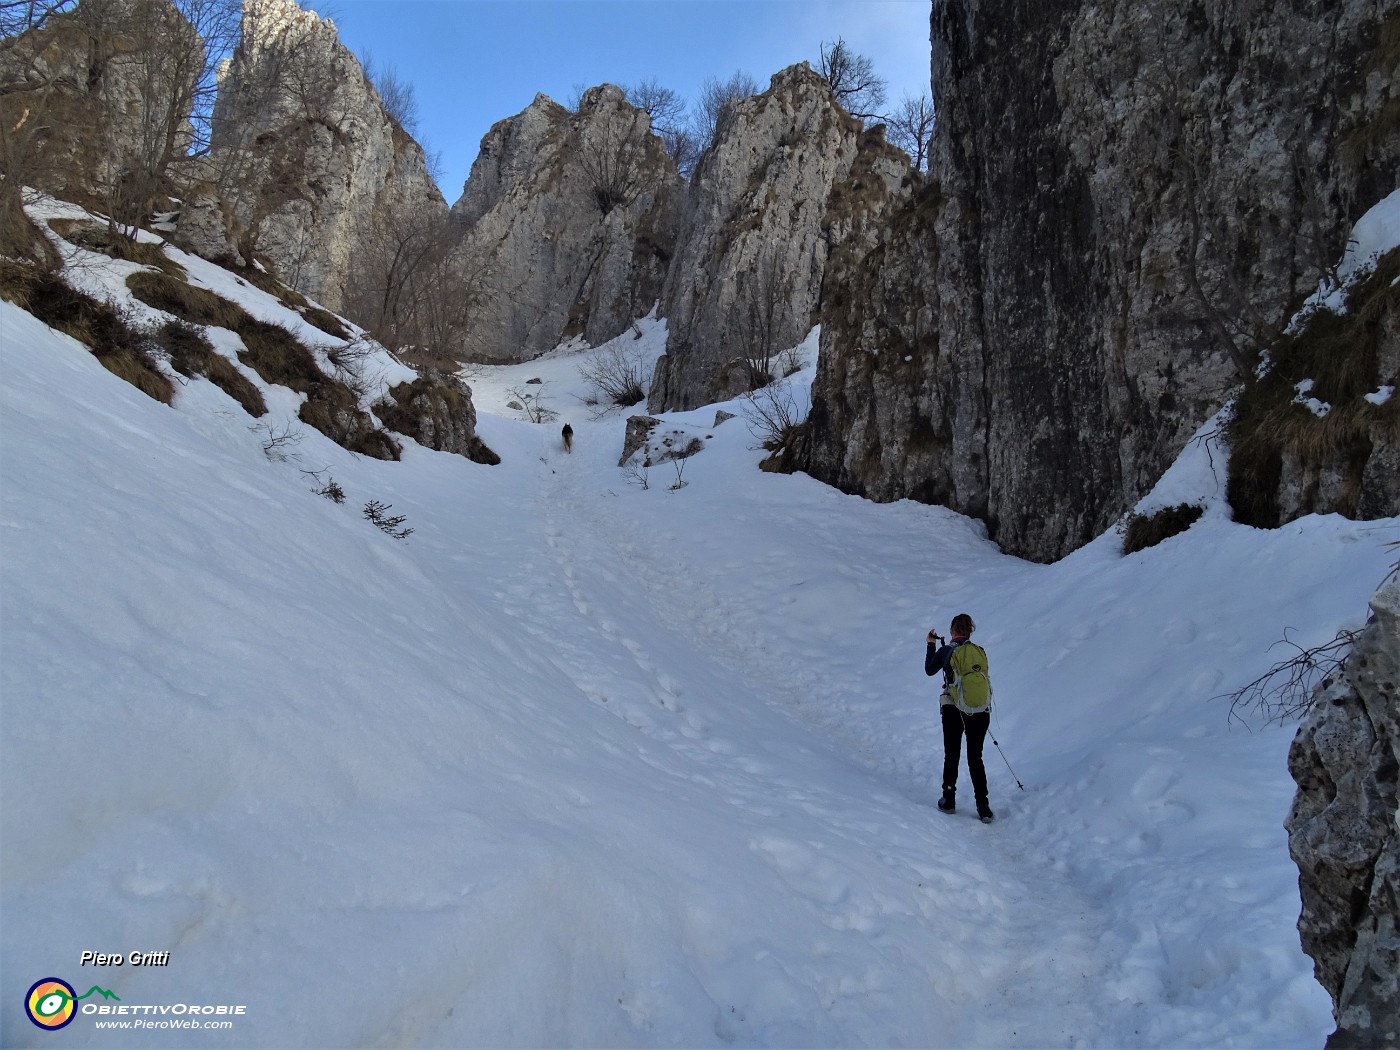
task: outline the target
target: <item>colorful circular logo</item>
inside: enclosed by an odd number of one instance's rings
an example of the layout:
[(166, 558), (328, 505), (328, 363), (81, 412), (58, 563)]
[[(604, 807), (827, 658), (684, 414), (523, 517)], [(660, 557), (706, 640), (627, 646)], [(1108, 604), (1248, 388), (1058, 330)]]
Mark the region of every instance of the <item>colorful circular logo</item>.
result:
[(76, 1012), (75, 991), (71, 985), (59, 978), (45, 978), (32, 985), (26, 997), (26, 1011), (29, 1018), (35, 1025), (47, 1030), (56, 1030), (64, 1027), (72, 1021)]

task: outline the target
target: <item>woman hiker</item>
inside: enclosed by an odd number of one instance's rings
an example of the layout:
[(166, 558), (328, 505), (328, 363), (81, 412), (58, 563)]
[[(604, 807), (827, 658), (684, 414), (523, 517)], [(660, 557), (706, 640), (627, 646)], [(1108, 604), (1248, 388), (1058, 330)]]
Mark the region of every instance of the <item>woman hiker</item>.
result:
[[(992, 822), (994, 814), (989, 805), (987, 780), (983, 759), (983, 746), (990, 727), (990, 689), (988, 684), (977, 705), (978, 696), (972, 695), (973, 704), (955, 702), (955, 678), (973, 673), (980, 674), (983, 683), (987, 682), (987, 662), (985, 652), (969, 640), (976, 626), (968, 614), (962, 613), (952, 618), (948, 643), (932, 629), (928, 634), (925, 670), (928, 677), (942, 671), (945, 676), (940, 700), (940, 712), (944, 738), (943, 793), (937, 804), (940, 811), (954, 813), (962, 736), (967, 737), (967, 761), (979, 818), (985, 823)], [(970, 643), (972, 647), (955, 665), (954, 656), (958, 649)], [(966, 657), (974, 652), (981, 658), (964, 668)]]

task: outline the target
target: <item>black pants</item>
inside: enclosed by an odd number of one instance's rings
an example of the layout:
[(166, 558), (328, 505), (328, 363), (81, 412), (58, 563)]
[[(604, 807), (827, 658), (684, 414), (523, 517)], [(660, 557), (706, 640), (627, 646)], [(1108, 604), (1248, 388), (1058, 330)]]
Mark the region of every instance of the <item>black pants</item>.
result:
[(966, 732), (967, 742), (968, 766), (976, 801), (979, 805), (988, 803), (988, 789), (983, 757), (983, 748), (990, 724), (990, 711), (967, 716), (954, 705), (946, 704), (940, 708), (944, 737), (944, 751), (943, 789), (946, 793), (955, 790), (958, 777), (962, 737)]

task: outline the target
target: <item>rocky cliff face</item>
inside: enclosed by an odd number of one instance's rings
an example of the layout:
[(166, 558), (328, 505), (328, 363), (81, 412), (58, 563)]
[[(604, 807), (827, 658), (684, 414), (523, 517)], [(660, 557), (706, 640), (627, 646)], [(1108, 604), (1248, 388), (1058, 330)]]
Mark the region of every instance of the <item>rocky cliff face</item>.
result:
[(463, 354), (473, 360), (520, 361), (540, 355), (570, 336), (581, 335), (594, 346), (616, 336), (655, 304), (675, 241), (684, 185), (644, 112), (630, 105), (618, 87), (604, 85), (586, 91), (576, 114), (540, 94), (523, 113), (495, 125), (485, 137), (464, 189), (450, 216), (461, 232), (455, 255), (465, 294), (472, 298), (472, 320)]
[[(221, 81), (205, 192), (192, 196), (220, 198), (233, 240), (245, 258), (253, 254), (268, 258), (283, 281), (335, 310), (342, 310), (360, 246), (382, 239), (384, 229), (404, 220), (445, 219), (446, 205), (427, 170), (423, 152), (387, 111), (354, 55), (340, 43), (334, 25), (288, 0), (243, 0), (242, 36)], [(197, 221), (208, 219), (205, 208)]]
[(1371, 621), (1358, 638), (1340, 676), (1320, 688), (1291, 748), (1288, 767), (1299, 787), (1287, 824), (1291, 853), (1300, 870), (1302, 910), (1298, 926), (1304, 949), (1314, 959), (1317, 978), (1333, 997), (1337, 1029), (1327, 1046), (1400, 1046), (1400, 836), (1400, 815), (1397, 811), (1397, 780), (1400, 762), (1400, 581), (1392, 581), (1373, 596)]
[(804, 63), (776, 74), (764, 94), (736, 102), (693, 176), (678, 243), (662, 300), (669, 331), (667, 353), (658, 363), (649, 398), (651, 411), (686, 409), (754, 388), (772, 366), (778, 353), (802, 340), (814, 323), (830, 241), (825, 216), (833, 185), (848, 176), (862, 126), (840, 108), (826, 83)]
[(168, 168), (185, 152), (192, 132), (188, 123), (195, 83), (203, 66), (203, 47), (193, 27), (169, 0), (90, 0), (71, 11), (54, 15), (38, 28), (0, 44), (0, 119), (6, 128), (5, 155), (7, 175), (65, 198), (90, 202), (123, 221), (145, 221), (144, 209), (170, 188)]
[(991, 535), (1009, 552), (1044, 561), (1061, 556), (1101, 532), (1157, 478), (1193, 433), (1251, 368), (1258, 349), (1339, 252), (1338, 232), (1392, 188), (1400, 155), (1400, 103), (1391, 77), (1400, 31), (1392, 4), (1380, 0), (1303, 0), (1269, 7), (1093, 0), (944, 1), (932, 9), (933, 89), (940, 115), (929, 169), (937, 184), (873, 205), (885, 213), (874, 259), (851, 258), (827, 274), (827, 285), (845, 290), (823, 309), (822, 362), (809, 436), (811, 473), (844, 489), (882, 500), (908, 496), (941, 502), (987, 521)]

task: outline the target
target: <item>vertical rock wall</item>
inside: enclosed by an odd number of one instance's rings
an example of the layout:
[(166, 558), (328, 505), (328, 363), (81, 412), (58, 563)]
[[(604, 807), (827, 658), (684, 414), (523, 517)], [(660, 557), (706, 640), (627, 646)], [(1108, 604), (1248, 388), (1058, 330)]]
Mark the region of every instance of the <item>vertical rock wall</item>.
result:
[(1393, 0), (1292, 0), (1285, 4), (1217, 5), (1117, 0), (939, 0), (932, 12), (933, 90), (940, 112), (929, 171), (937, 186), (885, 206), (892, 220), (878, 258), (851, 262), (826, 278), (851, 293), (823, 315), (823, 363), (811, 425), (811, 473), (844, 489), (879, 499), (932, 498), (984, 519), (1005, 550), (1038, 560), (1056, 559), (1101, 532), (1151, 484), (1251, 367), (1259, 345), (1249, 337), (1283, 321), (1340, 249), (1339, 232), (1392, 188), (1400, 158), (1400, 104), (1392, 75), (1400, 36)]
[(1356, 642), (1340, 677), (1320, 689), (1289, 753), (1289, 769), (1299, 787), (1286, 824), (1291, 854), (1299, 867), (1302, 910), (1298, 925), (1304, 949), (1314, 959), (1316, 977), (1333, 997), (1337, 1029), (1328, 1042), (1329, 1047), (1400, 1047), (1400, 811), (1396, 807), (1400, 766), (1400, 581), (1392, 581), (1373, 596), (1371, 620)]
[(185, 155), (190, 139), (189, 120), (195, 84), (204, 65), (203, 44), (191, 24), (169, 0), (90, 0), (76, 9), (52, 15), (39, 28), (7, 40), (0, 47), (0, 119), (6, 130), (4, 147), (5, 174), (68, 199), (79, 200), (108, 212), (133, 209), (123, 220), (140, 218), (138, 207), (151, 204), (171, 188), (171, 168)]
[(675, 241), (684, 184), (645, 113), (629, 104), (617, 86), (604, 85), (585, 91), (576, 114), (540, 94), (524, 112), (496, 124), (484, 138), (464, 190), (450, 215), (461, 232), (455, 254), (464, 294), (471, 297), (473, 321), (462, 353), (471, 360), (524, 361), (554, 348), (562, 339), (580, 334), (594, 346), (616, 336), (655, 305)]
[(804, 63), (776, 73), (765, 93), (735, 102), (693, 176), (681, 226), (681, 234), (666, 282), (662, 308), (668, 322), (667, 354), (659, 360), (648, 403), (652, 411), (684, 409), (733, 396), (756, 386), (754, 373), (769, 370), (774, 355), (802, 340), (814, 322), (829, 245), (824, 221), (832, 186), (848, 175), (862, 125), (842, 111), (826, 83)]
[(214, 147), (205, 171), (225, 205), (239, 249), (268, 258), (283, 281), (335, 310), (342, 310), (357, 251), (396, 219), (446, 218), (446, 205), (429, 172), (422, 149), (390, 116), (354, 55), (339, 40), (333, 23), (299, 7), (293, 0), (243, 0), (242, 38), (222, 77), (214, 125)]

